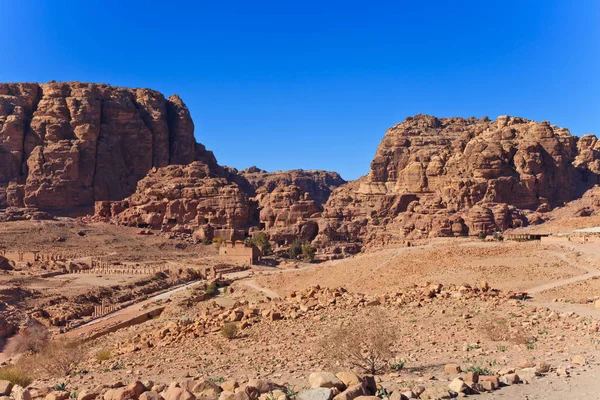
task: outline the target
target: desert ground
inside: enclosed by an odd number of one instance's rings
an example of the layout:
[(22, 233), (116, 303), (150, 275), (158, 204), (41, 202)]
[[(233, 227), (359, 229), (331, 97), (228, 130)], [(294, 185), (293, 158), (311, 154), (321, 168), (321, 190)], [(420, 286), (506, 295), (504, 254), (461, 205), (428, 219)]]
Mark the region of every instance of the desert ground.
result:
[[(34, 261), (0, 275), (0, 290), (9, 309), (34, 313), (41, 307), (66, 312), (73, 309), (70, 303), (89, 305), (101, 299), (125, 298), (122, 307), (99, 318), (70, 314), (80, 322), (72, 327), (51, 326), (57, 340), (77, 340), (80, 357), (68, 376), (44, 372), (36, 375), (30, 389), (34, 397), (45, 397), (57, 383), (74, 397), (86, 392), (98, 394), (137, 381), (146, 382), (148, 390), (154, 385), (191, 381), (220, 383), (234, 381), (240, 385), (257, 379), (279, 383), (297, 392), (306, 387), (309, 374), (319, 371), (367, 373), (359, 367), (348, 365), (339, 354), (346, 351), (336, 334), (368, 333), (372, 327), (379, 327), (390, 340), (389, 356), (393, 367), (377, 372), (376, 383), (388, 393), (420, 393), (422, 398), (435, 398), (467, 370), (502, 378), (516, 372), (522, 383), (479, 394), (483, 398), (594, 398), (597, 388), (600, 311), (594, 304), (600, 297), (600, 249), (597, 244), (570, 242), (550, 245), (539, 241), (486, 241), (474, 238), (439, 238), (419, 241), (410, 247), (386, 246), (341, 259), (309, 262), (270, 259), (249, 269), (222, 275), (219, 292), (206, 297), (207, 280), (190, 275), (179, 280), (180, 271), (219, 264), (216, 246), (194, 243), (137, 229), (66, 219), (59, 221), (6, 223), (0, 233), (0, 244), (8, 251), (67, 252), (75, 257), (92, 252), (120, 266), (142, 268), (149, 263), (164, 263), (172, 273), (143, 296), (136, 296), (136, 287), (146, 287), (148, 276), (132, 274), (66, 274), (44, 277), (39, 272), (53, 269)], [(225, 337), (222, 330), (227, 323), (237, 323), (238, 330), (234, 338)], [(0, 361), (7, 362), (10, 355), (2, 352)]]

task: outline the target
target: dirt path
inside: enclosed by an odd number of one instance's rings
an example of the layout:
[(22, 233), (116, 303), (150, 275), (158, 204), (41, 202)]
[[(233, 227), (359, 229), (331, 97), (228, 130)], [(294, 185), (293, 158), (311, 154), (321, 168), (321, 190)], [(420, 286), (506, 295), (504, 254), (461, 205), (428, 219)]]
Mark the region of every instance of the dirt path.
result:
[[(590, 279), (596, 277), (600, 277), (600, 271), (596, 268), (588, 266), (583, 263), (576, 264), (562, 252), (550, 252), (548, 253), (561, 259), (571, 266), (584, 270), (585, 274), (559, 280), (531, 288), (525, 291), (529, 294), (534, 294), (559, 287), (568, 285), (577, 282)], [(575, 246), (568, 246), (573, 249), (581, 251), (582, 249)]]
[(503, 387), (497, 391), (476, 396), (477, 399), (485, 400), (492, 399), (512, 399), (535, 400), (556, 400), (575, 399), (600, 400), (600, 366), (594, 366), (580, 373), (575, 374), (568, 378), (554, 376), (550, 374), (544, 378), (536, 379), (530, 384), (526, 385), (522, 384)]
[(256, 284), (256, 282), (252, 280), (247, 280), (249, 281), (243, 281), (241, 282), (242, 284), (251, 288), (258, 291), (262, 292), (268, 297), (272, 299), (275, 299), (280, 298), (279, 294), (272, 290), (264, 287), (262, 287)]
[(195, 281), (172, 289), (168, 291), (150, 298), (141, 302), (136, 303), (109, 314), (105, 316), (91, 321), (85, 324), (71, 330), (65, 333), (64, 336), (71, 338), (91, 333), (91, 332), (122, 322), (127, 321), (147, 312), (148, 307), (157, 301), (166, 299), (176, 293), (204, 282), (203, 279), (199, 281)]

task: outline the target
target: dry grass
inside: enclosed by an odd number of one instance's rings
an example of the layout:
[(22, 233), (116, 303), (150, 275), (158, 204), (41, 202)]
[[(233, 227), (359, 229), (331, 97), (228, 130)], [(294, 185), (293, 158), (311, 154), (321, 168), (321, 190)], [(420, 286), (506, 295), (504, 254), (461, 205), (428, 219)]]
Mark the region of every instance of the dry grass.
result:
[(33, 323), (28, 326), (20, 330), (16, 335), (12, 337), (6, 342), (5, 351), (8, 355), (13, 356), (25, 353), (36, 353), (38, 352), (47, 345), (49, 338), (49, 333), (47, 328), (38, 323)]
[(231, 323), (226, 323), (221, 329), (221, 335), (230, 340), (235, 338), (237, 336), (238, 332), (238, 327), (236, 323), (230, 322)]
[(19, 368), (13, 367), (0, 368), (0, 380), (5, 380), (10, 382), (15, 385), (18, 385), (22, 387), (27, 387), (33, 380), (25, 371)]
[(44, 348), (37, 353), (20, 358), (17, 364), (21, 369), (52, 377), (62, 377), (67, 376), (74, 372), (83, 358), (83, 352), (78, 342), (71, 341), (62, 339), (50, 341)]
[(112, 354), (110, 350), (108, 349), (100, 349), (96, 354), (96, 359), (99, 361), (104, 361), (108, 360), (112, 358)]
[(393, 359), (392, 346), (395, 340), (395, 332), (383, 310), (374, 310), (370, 314), (369, 319), (362, 323), (355, 319), (333, 330), (330, 336), (324, 339), (321, 346), (323, 352), (330, 360), (347, 367), (361, 369), (364, 373), (375, 374), (384, 372), (390, 368), (390, 363)]
[(496, 342), (509, 342), (515, 344), (527, 344), (531, 342), (521, 326), (511, 326), (510, 321), (505, 318), (491, 316), (487, 316), (479, 323), (479, 330), (489, 339)]

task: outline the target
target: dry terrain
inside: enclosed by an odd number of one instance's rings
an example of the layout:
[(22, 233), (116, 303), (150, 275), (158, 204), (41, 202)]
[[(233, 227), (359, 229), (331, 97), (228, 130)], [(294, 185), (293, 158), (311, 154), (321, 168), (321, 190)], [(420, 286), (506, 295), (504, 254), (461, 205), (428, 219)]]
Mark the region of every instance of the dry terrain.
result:
[[(599, 297), (600, 248), (596, 245), (571, 243), (565, 245), (455, 238), (423, 240), (410, 247), (383, 247), (342, 259), (310, 263), (282, 261), (274, 266), (255, 266), (249, 271), (227, 274), (216, 297), (199, 296), (204, 281), (172, 282), (156, 294), (132, 300), (130, 306), (57, 337), (84, 338), (105, 328), (107, 333), (80, 345), (81, 358), (69, 377), (41, 373), (29, 388), (34, 395), (45, 396), (47, 388), (59, 383), (78, 397), (84, 390), (102, 395), (107, 389), (138, 380), (164, 383), (207, 380), (219, 385), (234, 379), (241, 385), (253, 379), (271, 380), (298, 391), (307, 386), (308, 375), (316, 371), (338, 372), (350, 369), (362, 374), (333, 355), (344, 351), (335, 335), (351, 326), (369, 332), (370, 327), (381, 326), (391, 341), (389, 366), (375, 377), (379, 385), (391, 393), (426, 390), (421, 398), (446, 390), (460, 374), (446, 371), (448, 364), (458, 364), (463, 371), (472, 370), (490, 374), (515, 370), (525, 384), (508, 386), (480, 398), (560, 398), (560, 393), (577, 389), (584, 398), (593, 391), (598, 370), (597, 347), (600, 342), (600, 314), (593, 304)], [(95, 249), (113, 262), (141, 266), (160, 259), (174, 270), (205, 266), (217, 260), (215, 247), (140, 233), (138, 229), (99, 224), (89, 224), (68, 219), (51, 222), (17, 222), (3, 225), (0, 241), (9, 250), (23, 243), (42, 251)], [(4, 290), (16, 285), (36, 295), (17, 300), (12, 306), (30, 308), (49, 299), (68, 301), (84, 292), (119, 287), (139, 283), (143, 276), (127, 275), (69, 274), (43, 278), (33, 273), (39, 265), (31, 262), (29, 273), (26, 265), (0, 276)], [(163, 314), (120, 329), (106, 329), (158, 308)], [(234, 339), (225, 338), (220, 330), (229, 321), (236, 321), (238, 332)], [(525, 300), (514, 293), (531, 293)], [(52, 237), (66, 238), (52, 243)]]

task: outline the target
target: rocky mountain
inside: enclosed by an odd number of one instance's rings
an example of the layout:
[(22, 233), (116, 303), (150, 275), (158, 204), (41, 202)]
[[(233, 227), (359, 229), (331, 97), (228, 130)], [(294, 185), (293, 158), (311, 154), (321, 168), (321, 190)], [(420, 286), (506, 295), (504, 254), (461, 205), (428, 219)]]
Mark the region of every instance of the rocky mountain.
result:
[(582, 196), (600, 180), (600, 144), (596, 136), (573, 137), (567, 129), (522, 118), (503, 116), (494, 121), (487, 118), (438, 118), (426, 115), (413, 116), (387, 130), (372, 162), (369, 174), (348, 184), (335, 172), (298, 170), (267, 172), (254, 167), (241, 171), (219, 166), (213, 154), (195, 141), (194, 126), (187, 107), (176, 94), (168, 98), (153, 90), (123, 88), (100, 84), (51, 82), (46, 84), (24, 83), (0, 84), (0, 209), (4, 219), (45, 218), (50, 213), (70, 213), (96, 205), (96, 216), (123, 224), (194, 233), (202, 238), (217, 235), (233, 238), (244, 237), (257, 229), (265, 229), (276, 243), (285, 244), (298, 237), (321, 246), (364, 243), (375, 244), (414, 238), (486, 234), (544, 221), (548, 212)]
[(545, 121), (540, 123), (522, 118), (503, 116), (494, 121), (488, 119), (438, 118), (426, 115), (416, 115), (389, 129), (378, 148), (368, 175), (335, 190), (325, 205), (318, 241), (322, 243), (359, 240), (380, 243), (401, 238), (413, 238), (487, 234), (540, 221), (540, 215), (581, 196), (588, 189), (599, 182), (600, 143), (592, 134), (579, 138), (571, 135), (567, 129), (554, 126)]
[(161, 93), (147, 89), (131, 89), (99, 84), (71, 82), (42, 84), (28, 83), (0, 84), (0, 207), (27, 207), (49, 210), (66, 210), (78, 207), (90, 207), (98, 200), (121, 200), (134, 192), (137, 182), (145, 176), (151, 168), (175, 164), (187, 164), (198, 159), (212, 165), (217, 164), (214, 156), (194, 140), (194, 126), (187, 108), (180, 98), (174, 95), (166, 99)]
[(312, 241), (318, 233), (318, 222), (325, 203), (334, 189), (346, 183), (336, 172), (312, 170), (308, 171), (300, 170), (269, 172), (253, 167), (239, 172), (246, 179), (251, 187), (254, 198), (258, 202), (259, 211), (258, 220), (260, 229), (265, 229), (269, 234), (272, 241), (281, 245), (292, 242), (298, 238), (304, 241)]
[(219, 236), (229, 239), (243, 239), (249, 228), (255, 225), (256, 204), (250, 200), (245, 185), (238, 184), (239, 178), (234, 171), (215, 165), (196, 161), (186, 165), (172, 165), (160, 168), (153, 168), (146, 177), (139, 181), (136, 192), (122, 201), (105, 201), (96, 203), (95, 216), (109, 220), (123, 225), (163, 230), (169, 232), (194, 233), (201, 239)]
[(298, 237), (311, 241), (318, 233), (318, 219), (322, 210), (322, 202), (326, 201), (330, 192), (344, 182), (338, 174), (324, 171), (304, 171), (300, 170), (270, 173), (254, 168), (241, 171), (197, 161), (187, 165), (174, 165), (152, 169), (145, 178), (139, 181), (136, 191), (123, 201), (105, 201), (96, 203), (95, 217), (125, 225), (191, 234), (201, 239), (219, 236), (229, 239), (242, 240), (257, 228), (266, 230), (274, 242), (281, 244), (289, 243)]

